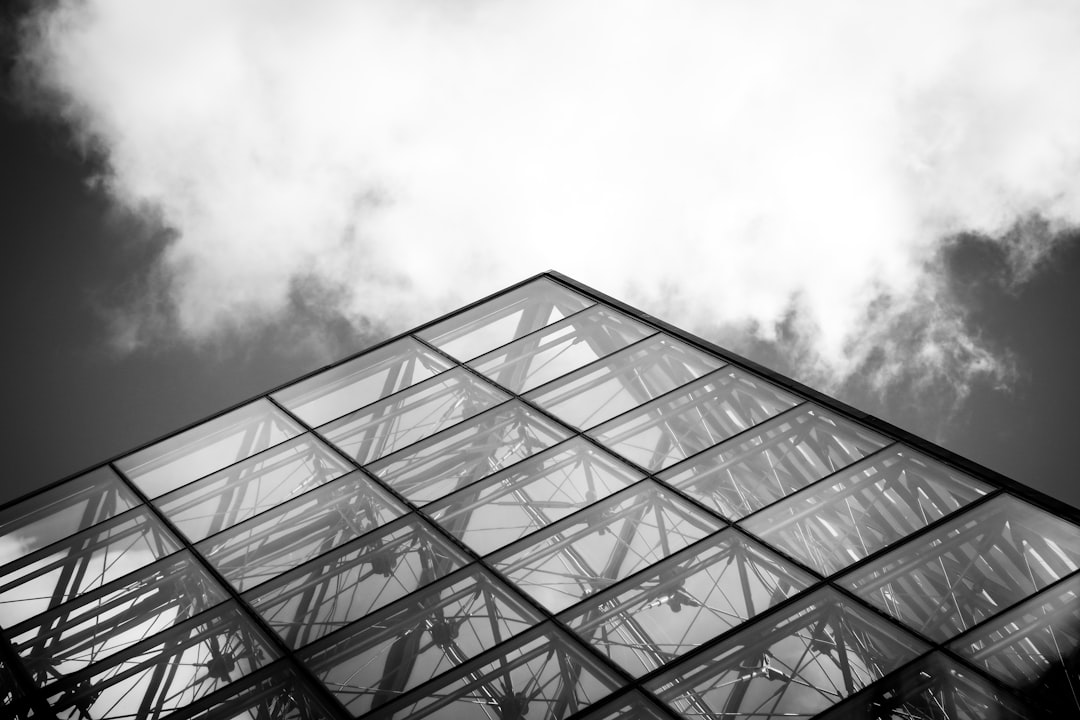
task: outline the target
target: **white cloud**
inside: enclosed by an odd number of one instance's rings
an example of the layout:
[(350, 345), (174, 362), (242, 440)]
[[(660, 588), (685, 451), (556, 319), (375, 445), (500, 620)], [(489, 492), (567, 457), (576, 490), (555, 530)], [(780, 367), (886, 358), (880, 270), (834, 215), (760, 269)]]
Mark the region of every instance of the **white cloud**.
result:
[[(107, 187), (120, 204), (157, 214), (177, 235), (161, 262), (181, 333), (197, 339), (282, 312), (300, 282), (318, 281), (344, 315), (402, 327), (543, 269), (554, 268), (692, 328), (750, 328), (761, 340), (776, 340), (779, 326), (794, 330), (800, 369), (810, 380), (833, 386), (870, 365), (873, 382), (886, 384), (904, 368), (963, 387), (974, 375), (1002, 373), (1004, 365), (970, 330), (945, 281), (940, 254), (957, 232), (978, 232), (1007, 249), (1021, 281), (1047, 256), (1058, 231), (1080, 217), (1080, 7), (1073, 0), (870, 3), (847, 0), (811, 2), (488, 2), (380, 1), (65, 0), (39, 10), (27, 32), (23, 67), (55, 98), (78, 133), (104, 155)], [(1045, 233), (1009, 233), (1018, 222), (1037, 218)]]

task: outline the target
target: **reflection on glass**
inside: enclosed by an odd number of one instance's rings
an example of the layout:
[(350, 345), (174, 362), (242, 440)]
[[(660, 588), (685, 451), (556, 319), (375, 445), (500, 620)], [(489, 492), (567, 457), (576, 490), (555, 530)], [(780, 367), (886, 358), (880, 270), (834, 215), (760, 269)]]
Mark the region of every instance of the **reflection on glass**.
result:
[(686, 718), (710, 717), (811, 718), (925, 651), (927, 647), (920, 641), (826, 587), (784, 609), (761, 620), (647, 683), (647, 687)]
[(245, 590), (308, 561), (404, 514), (406, 508), (358, 471), (331, 482), (203, 541), (196, 546), (200, 553), (239, 590)]
[(139, 504), (138, 500), (109, 467), (104, 466), (51, 489), (28, 498), (0, 512), (0, 566), (68, 536), (72, 535), (125, 511)]
[(551, 611), (561, 610), (574, 602), (674, 553), (720, 528), (720, 522), (705, 515), (650, 479), (599, 502), (536, 533), (491, 557), (494, 566)]
[(741, 370), (725, 368), (594, 429), (590, 434), (610, 449), (650, 471), (660, 470), (712, 446), (797, 404), (799, 399)]
[(655, 333), (653, 329), (605, 307), (594, 306), (485, 355), (469, 363), (471, 367), (515, 393), (522, 393), (614, 352)]
[(396, 698), (421, 683), (429, 680), (539, 623), (540, 618), (492, 576), (474, 565), (425, 588), (313, 645), (302, 654), (302, 659), (355, 716)]
[(563, 615), (563, 619), (577, 634), (635, 676), (640, 676), (670, 662), (690, 650), (810, 586), (814, 582), (809, 573), (787, 565), (782, 559), (733, 530), (727, 530), (674, 556), (627, 581), (594, 595)]
[(432, 582), (465, 564), (465, 558), (414, 517), (405, 517), (325, 554), (302, 566), (248, 591), (244, 596), (291, 647), (298, 648), (354, 621)]
[(37, 615), (5, 632), (24, 661), (24, 665), (40, 685), (82, 669), (146, 639), (165, 628), (171, 627), (225, 600), (226, 594), (187, 552), (173, 555), (90, 592), (85, 593), (58, 607)]
[(578, 436), (543, 453), (424, 507), (424, 511), (444, 528), (479, 554), (484, 555), (636, 482), (642, 475)]
[(305, 491), (320, 486), (348, 471), (347, 463), (311, 435), (303, 435), (229, 467), (197, 482), (183, 487), (154, 501), (176, 527), (193, 540), (197, 541), (280, 504)]
[(824, 575), (828, 575), (911, 535), (930, 523), (955, 511), (988, 492), (990, 486), (954, 471), (905, 447), (898, 445), (866, 459), (837, 476), (800, 492), (743, 521), (744, 528), (806, 563)]
[(273, 398), (300, 418), (310, 426), (318, 426), (418, 383), (449, 368), (451, 363), (412, 338), (404, 338), (320, 373), (273, 394)]
[(325, 711), (309, 685), (290, 668), (286, 660), (279, 660), (230, 685), (223, 692), (190, 705), (168, 716), (168, 720), (294, 720), (329, 720), (334, 717)]
[(920, 659), (880, 684), (854, 697), (816, 720), (865, 720), (872, 718), (903, 720), (1031, 720), (1044, 717), (1042, 713), (1036, 712), (1014, 697), (1000, 691), (975, 674), (936, 652)]
[(59, 720), (104, 720), (136, 717), (140, 707), (151, 703), (160, 715), (185, 706), (246, 675), (274, 658), (274, 650), (257, 629), (232, 603), (227, 603), (160, 633), (144, 642), (55, 682), (46, 689)]
[(1058, 698), (1063, 711), (1066, 707), (1080, 716), (1080, 679), (1075, 670), (1080, 659), (1080, 574), (1050, 588), (1026, 602), (954, 641), (949, 647), (1017, 690), (1027, 690), (1037, 697)]
[(0, 626), (11, 627), (28, 618), (60, 605), (76, 596), (102, 586), (179, 549), (179, 544), (150, 514), (144, 507), (139, 507), (29, 554), (0, 568)]
[(884, 446), (887, 442), (884, 438), (821, 408), (806, 404), (762, 424), (759, 428), (720, 444), (662, 473), (660, 478), (731, 519), (739, 519), (849, 465)]
[(379, 717), (399, 719), (427, 718), (447, 720), (505, 720), (530, 718), (565, 718), (601, 699), (617, 687), (617, 680), (610, 672), (577, 648), (573, 642), (550, 624), (544, 624), (501, 645), (482, 656), (447, 673), (437, 682), (423, 687), (388, 705)]
[(117, 461), (116, 466), (148, 496), (156, 497), (215, 471), (251, 456), (301, 433), (302, 429), (296, 423), (265, 399), (261, 399), (160, 442)]
[(416, 334), (449, 355), (461, 361), (468, 361), (483, 353), (515, 340), (594, 304), (593, 302), (546, 278), (541, 278), (520, 288), (503, 294), (478, 306), (460, 313)]
[(476, 415), (507, 399), (506, 395), (461, 368), (456, 368), (319, 428), (319, 432), (333, 444), (360, 463), (366, 464)]
[(876, 561), (842, 578), (840, 582), (873, 604), (934, 640), (944, 641), (1080, 568), (1080, 529), (1008, 495), (999, 495), (944, 525), (911, 540)]
[(512, 400), (372, 464), (369, 469), (410, 501), (419, 504), (434, 500), (534, 454), (567, 437), (567, 431), (517, 400)]
[(724, 365), (722, 361), (666, 336), (656, 335), (534, 390), (527, 397), (566, 422), (578, 428), (588, 428), (640, 405)]

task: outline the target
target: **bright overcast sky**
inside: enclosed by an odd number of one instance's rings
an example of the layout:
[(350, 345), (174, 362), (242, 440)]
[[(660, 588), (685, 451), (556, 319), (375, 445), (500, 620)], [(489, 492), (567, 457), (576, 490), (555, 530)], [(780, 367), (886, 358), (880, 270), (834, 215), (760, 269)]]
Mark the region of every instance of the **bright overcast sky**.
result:
[[(969, 416), (972, 393), (1014, 393), (1033, 372), (1022, 350), (993, 335), (973, 297), (1022, 297), (1075, 242), (1080, 206), (1080, 6), (1075, 0), (728, 2), (459, 1), (59, 0), (21, 17), (14, 73), (20, 132), (48, 132), (50, 148), (95, 204), (95, 253), (124, 255), (123, 291), (87, 290), (98, 323), (80, 339), (119, 367), (172, 351), (186, 363), (281, 364), (290, 351), (236, 349), (297, 333), (275, 329), (302, 318), (318, 329), (295, 372), (332, 360), (346, 338), (406, 327), (550, 267), (730, 347), (756, 353), (812, 385), (859, 399), (881, 415), (885, 396), (927, 399), (923, 413), (908, 406), (901, 418), (936, 440), (947, 441), (943, 418)], [(957, 282), (958, 249), (990, 258)]]

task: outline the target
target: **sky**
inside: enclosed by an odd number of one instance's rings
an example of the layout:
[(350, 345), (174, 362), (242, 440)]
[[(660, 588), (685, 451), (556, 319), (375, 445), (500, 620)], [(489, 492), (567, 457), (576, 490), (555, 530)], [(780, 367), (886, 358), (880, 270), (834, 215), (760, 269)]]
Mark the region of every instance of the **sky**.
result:
[(537, 272), (553, 268), (1071, 504), (1080, 505), (1071, 455), (1080, 391), (1075, 313), (1080, 305), (1080, 10), (1072, 0), (873, 4), (836, 0), (815, 2), (394, 2), (265, 1), (61, 0), (10, 4), (3, 12), (4, 82), (0, 108), (0, 156), (5, 424), (0, 502), (61, 478)]

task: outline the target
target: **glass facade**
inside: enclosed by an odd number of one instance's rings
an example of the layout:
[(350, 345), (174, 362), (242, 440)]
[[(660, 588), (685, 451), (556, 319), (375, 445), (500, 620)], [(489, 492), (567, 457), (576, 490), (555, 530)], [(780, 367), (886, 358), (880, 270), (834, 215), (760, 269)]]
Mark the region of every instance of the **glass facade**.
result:
[(554, 273), (547, 273), (58, 485), (0, 508), (0, 717), (30, 720), (473, 718), (485, 720), (735, 718), (1032, 718), (1080, 716), (1080, 514), (938, 450)]

